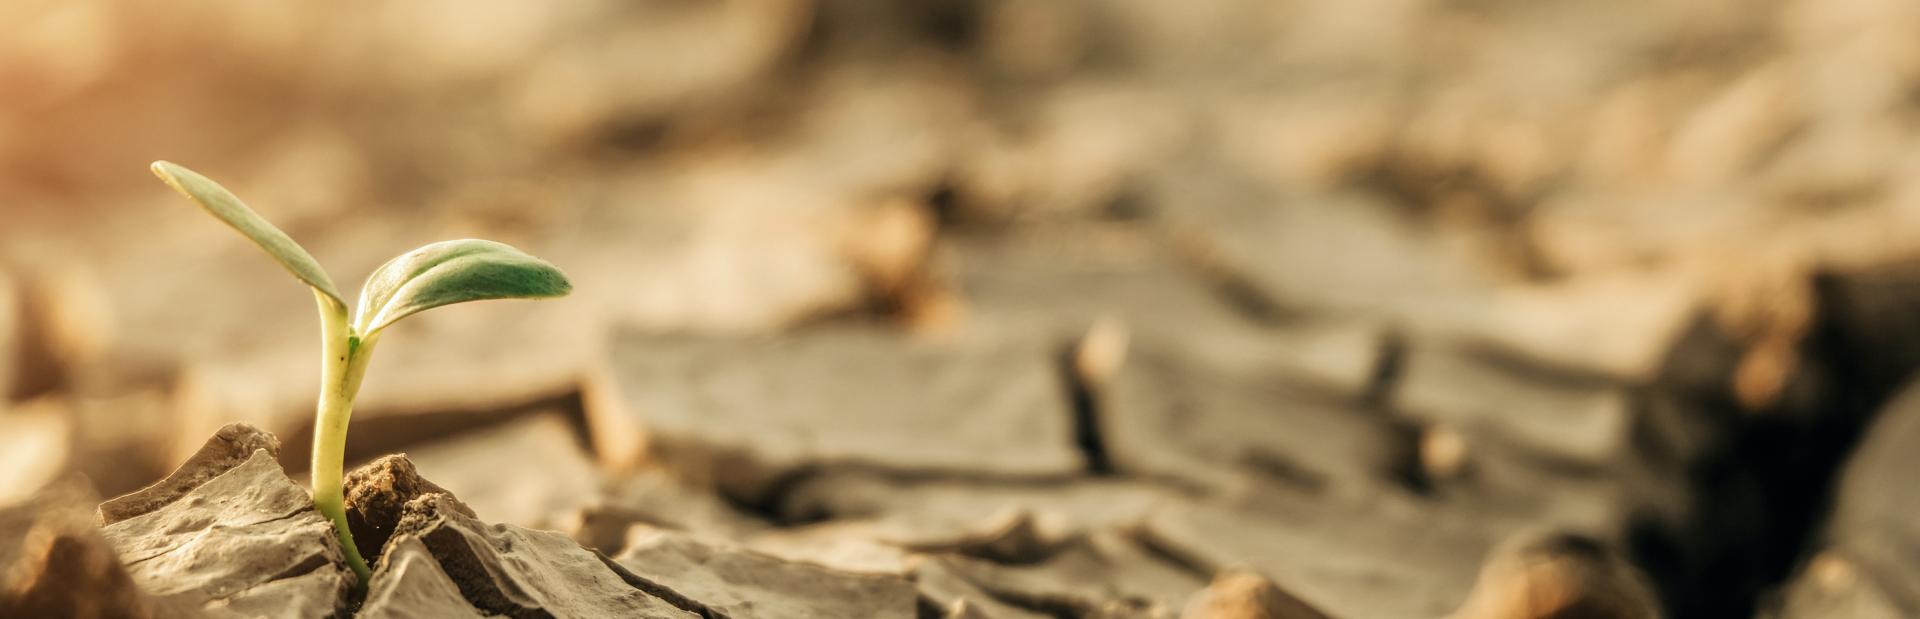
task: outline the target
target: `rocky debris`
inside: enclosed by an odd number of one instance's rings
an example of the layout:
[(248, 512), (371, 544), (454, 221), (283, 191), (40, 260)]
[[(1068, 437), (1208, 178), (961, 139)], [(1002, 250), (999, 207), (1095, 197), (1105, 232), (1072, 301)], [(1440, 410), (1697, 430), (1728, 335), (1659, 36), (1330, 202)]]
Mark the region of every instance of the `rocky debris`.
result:
[(1170, 563), (1131, 539), (1111, 531), (1087, 537), (1037, 563), (1022, 565), (996, 563), (960, 556), (944, 556), (935, 560), (946, 562), (946, 567), (1002, 601), (1052, 614), (1075, 616), (1171, 616), (1184, 606), (1191, 595), (1205, 586), (1204, 579), (1180, 565)]
[(1568, 535), (1549, 535), (1514, 539), (1502, 545), (1485, 563), (1473, 592), (1464, 604), (1449, 617), (1453, 619), (1513, 619), (1566, 617), (1570, 616), (1627, 619), (1654, 619), (1663, 615), (1647, 578), (1615, 551), (1589, 539)]
[[(1835, 503), (1831, 514), (1812, 542), (1818, 550), (1809, 556), (1786, 587), (1785, 600), (1777, 615), (1784, 618), (1836, 616), (1905, 616), (1920, 611), (1920, 581), (1914, 577), (1920, 565), (1905, 549), (1920, 539), (1920, 528), (1914, 527), (1911, 510), (1920, 505), (1920, 490), (1913, 489), (1909, 475), (1920, 458), (1913, 446), (1920, 443), (1920, 388), (1910, 381), (1869, 425), (1857, 449), (1847, 458), (1835, 489)], [(1858, 615), (1840, 615), (1841, 610), (1863, 613)]]
[(331, 524), (314, 509), (307, 491), (290, 480), (274, 460), (278, 439), (251, 427), (237, 424), (222, 428), (203, 449), (166, 479), (138, 492), (103, 503), (98, 510), (105, 537), (113, 545), (136, 584), (167, 602), (206, 610), (214, 615), (291, 614), (324, 617), (343, 607), (355, 577), (346, 567)]
[(1185, 619), (1326, 619), (1326, 615), (1287, 593), (1265, 577), (1253, 572), (1241, 570), (1227, 570), (1216, 576), (1211, 584), (1191, 600), (1180, 616)]
[(396, 541), (385, 549), (370, 578), (371, 584), (365, 599), (355, 616), (366, 619), (389, 619), (447, 617), (482, 617), (487, 616), (467, 601), (461, 590), (439, 565), (427, 548), (417, 538), (405, 537)]
[(1267, 575), (1286, 591), (1333, 617), (1437, 617), (1454, 609), (1467, 596), (1478, 560), (1495, 542), (1476, 519), (1428, 507), (1388, 493), (1356, 501), (1328, 500), (1280, 487), (1260, 491), (1256, 504), (1192, 503), (1157, 511), (1138, 534), (1149, 547), (1205, 574), (1241, 565)]
[(1419, 422), (1447, 424), (1470, 436), (1498, 435), (1496, 439), (1527, 447), (1548, 456), (1591, 466), (1606, 463), (1624, 453), (1634, 414), (1626, 389), (1608, 383), (1554, 375), (1547, 372), (1523, 373), (1516, 365), (1452, 349), (1424, 346), (1409, 346), (1388, 400), (1395, 411)]
[(664, 590), (616, 570), (609, 560), (558, 533), (528, 530), (508, 525), (487, 525), (468, 515), (464, 507), (446, 494), (426, 493), (407, 502), (390, 542), (396, 549), (415, 542), (423, 546), (468, 601), (483, 614), (522, 617), (633, 617), (660, 618), (697, 617), (685, 599), (656, 596)]
[(596, 501), (600, 491), (599, 477), (593, 463), (580, 444), (573, 426), (561, 412), (552, 410), (411, 449), (406, 455), (424, 475), (438, 481), (439, 485), (491, 521), (541, 529), (554, 529), (575, 519), (581, 508)]
[(439, 495), (449, 497), (446, 505), (465, 516), (476, 517), (475, 512), (438, 485), (420, 476), (416, 467), (405, 454), (385, 456), (348, 472), (343, 483), (347, 518), (362, 556), (371, 561), (379, 556), (399, 525), (407, 504), (420, 496)]
[(0, 505), (18, 502), (52, 481), (71, 466), (71, 450), (75, 443), (71, 417), (52, 396), (44, 396), (0, 412)]
[(194, 613), (167, 605), (146, 595), (129, 576), (116, 553), (101, 536), (91, 512), (97, 498), (84, 480), (71, 478), (44, 487), (40, 492), (0, 509), (0, 616), (12, 617), (141, 618), (191, 617)]
[(615, 560), (641, 577), (696, 602), (707, 616), (745, 617), (762, 616), (804, 617), (907, 617), (915, 614), (916, 594), (913, 585), (902, 577), (842, 572), (806, 563), (786, 561), (746, 550), (707, 542), (684, 534), (638, 526), (629, 538), (629, 546)]
[(1206, 371), (1171, 355), (1151, 349), (1132, 351), (1118, 374), (1098, 386), (1095, 392), (1095, 426), (1111, 468), (1121, 473), (1178, 481), (1195, 487), (1220, 489), (1235, 485), (1245, 472), (1255, 471), (1311, 489), (1335, 492), (1363, 492), (1386, 479), (1407, 449), (1405, 438), (1362, 408), (1356, 399), (1259, 376)]
[(617, 342), (609, 369), (589, 385), (586, 402), (598, 454), (611, 466), (628, 468), (654, 462), (689, 480), (714, 485), (749, 504), (768, 501), (782, 482), (807, 471), (849, 468), (1007, 478), (1060, 478), (1083, 470), (1082, 456), (1074, 447), (1072, 414), (1062, 373), (1054, 356), (1041, 347), (1004, 344), (980, 346), (912, 340), (873, 330), (844, 328), (805, 331), (770, 340), (625, 336)]

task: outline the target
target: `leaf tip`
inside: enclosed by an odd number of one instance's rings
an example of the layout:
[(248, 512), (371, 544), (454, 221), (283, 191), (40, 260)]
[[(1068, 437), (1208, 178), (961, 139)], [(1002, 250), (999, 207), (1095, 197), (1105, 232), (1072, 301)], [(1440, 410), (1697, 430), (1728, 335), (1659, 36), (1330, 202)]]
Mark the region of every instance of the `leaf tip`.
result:
[(156, 160), (148, 167), (152, 173), (166, 184), (178, 191), (186, 193), (179, 180), (180, 173), (186, 169), (174, 163), (162, 160)]

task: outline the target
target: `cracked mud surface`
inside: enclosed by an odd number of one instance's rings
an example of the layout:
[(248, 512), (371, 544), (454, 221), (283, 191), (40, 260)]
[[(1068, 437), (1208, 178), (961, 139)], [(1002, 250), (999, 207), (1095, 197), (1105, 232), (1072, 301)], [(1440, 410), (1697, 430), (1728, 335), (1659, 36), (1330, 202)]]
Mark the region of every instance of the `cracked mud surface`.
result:
[[(377, 10), (72, 0), (0, 6), (0, 369), (0, 616), (1325, 617), (1839, 617), (1920, 616), (1910, 454), (1920, 453), (1911, 373), (1920, 365), (1920, 105), (1920, 9), (1901, 0), (1639, 1), (1018, 0), (532, 3), (483, 7), (427, 2)], [(559, 264), (576, 283), (569, 299), (440, 309), (392, 328), (359, 397), (349, 447), (351, 524), (377, 576), (353, 590), (331, 534), (305, 503), (316, 346), (308, 296), (277, 267), (141, 172), (156, 157), (182, 162), (223, 181), (350, 283), (394, 253), (444, 238), (497, 238)]]

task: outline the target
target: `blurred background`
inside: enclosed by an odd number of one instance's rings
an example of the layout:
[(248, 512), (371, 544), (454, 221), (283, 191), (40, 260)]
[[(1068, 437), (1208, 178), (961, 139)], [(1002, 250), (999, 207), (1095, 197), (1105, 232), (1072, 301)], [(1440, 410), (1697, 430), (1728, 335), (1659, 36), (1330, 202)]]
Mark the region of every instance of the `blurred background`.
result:
[[(313, 252), (345, 288), (394, 254), (449, 237), (496, 238), (548, 259), (572, 275), (577, 292), (562, 301), (477, 304), (423, 314), (391, 330), (372, 365), (348, 441), (352, 461), (402, 450), (489, 520), (562, 530), (612, 555), (635, 523), (694, 531), (794, 559), (888, 572), (906, 552), (965, 556), (969, 578), (1011, 605), (1053, 594), (1056, 616), (1120, 600), (1177, 609), (1219, 571), (1245, 567), (1335, 617), (1439, 616), (1463, 607), (1481, 574), (1543, 534), (1570, 560), (1630, 565), (1670, 616), (1911, 616), (1920, 612), (1920, 498), (1908, 477), (1920, 446), (1920, 404), (1896, 398), (1920, 351), (1920, 5), (1902, 0), (1357, 0), (1335, 3), (1288, 0), (673, 0), (487, 4), (441, 0), (301, 6), (196, 1), (25, 0), (0, 5), (0, 394), (0, 504), (77, 470), (109, 497), (161, 478), (223, 424), (243, 420), (279, 434), (288, 471), (303, 482), (319, 345), (310, 295), (268, 258), (151, 177), (148, 162), (170, 159), (220, 181)], [(1532, 574), (1514, 576), (1631, 598), (1634, 587), (1577, 570)]]

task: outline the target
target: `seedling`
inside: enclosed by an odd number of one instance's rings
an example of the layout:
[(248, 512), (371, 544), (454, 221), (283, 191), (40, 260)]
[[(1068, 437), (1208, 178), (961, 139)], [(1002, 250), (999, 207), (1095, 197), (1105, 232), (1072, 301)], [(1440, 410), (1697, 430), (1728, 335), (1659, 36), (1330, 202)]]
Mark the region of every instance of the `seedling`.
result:
[(455, 303), (488, 299), (561, 297), (569, 293), (572, 285), (556, 267), (510, 246), (493, 241), (470, 239), (433, 243), (398, 256), (376, 269), (364, 284), (352, 313), (328, 275), (308, 252), (218, 184), (179, 165), (160, 160), (150, 168), (163, 181), (254, 242), (313, 291), (320, 315), (323, 357), (321, 390), (318, 397), (311, 465), (312, 495), (316, 509), (332, 521), (349, 564), (364, 584), (370, 571), (354, 543), (344, 511), (343, 474), (345, 440), (353, 405), (372, 352), (383, 330), (401, 319), (424, 310)]

